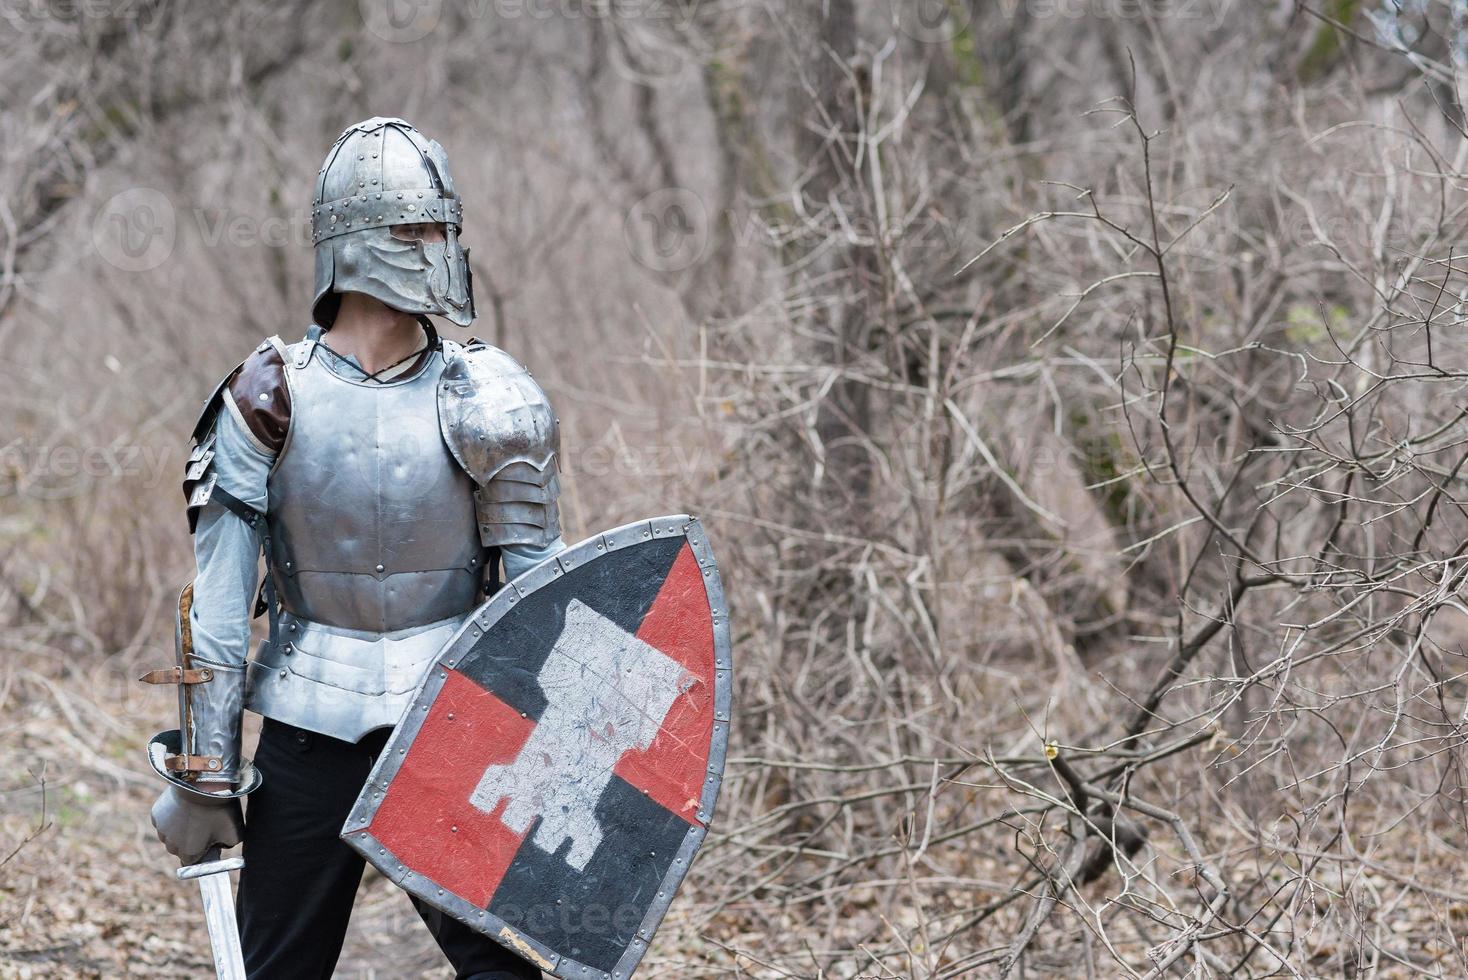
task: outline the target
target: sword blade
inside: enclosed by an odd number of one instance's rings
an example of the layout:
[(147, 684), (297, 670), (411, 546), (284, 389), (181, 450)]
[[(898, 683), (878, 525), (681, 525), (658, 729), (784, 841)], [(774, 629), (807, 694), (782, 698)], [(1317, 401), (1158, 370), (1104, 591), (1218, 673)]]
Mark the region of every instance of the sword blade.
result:
[(196, 878), (199, 884), (206, 922), (212, 949), (216, 973), (219, 980), (246, 980), (241, 945), (235, 915), (229, 872), (243, 867), (243, 859), (218, 860), (218, 849), (213, 849), (205, 862), (179, 869), (177, 874), (180, 879)]

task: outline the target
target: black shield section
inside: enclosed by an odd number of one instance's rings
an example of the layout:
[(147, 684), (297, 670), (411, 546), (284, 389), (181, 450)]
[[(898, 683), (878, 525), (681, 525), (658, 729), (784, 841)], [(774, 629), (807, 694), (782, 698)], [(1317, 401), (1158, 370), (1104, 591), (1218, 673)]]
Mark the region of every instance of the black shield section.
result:
[(530, 719), (539, 720), (547, 704), (537, 678), (564, 625), (565, 610), (574, 597), (634, 635), (686, 540), (680, 535), (651, 541), (606, 554), (563, 574), (561, 578), (525, 596), (461, 660), (456, 669)]
[(604, 973), (611, 972), (633, 942), (650, 906), (656, 901), (668, 870), (689, 830), (689, 824), (655, 803), (619, 777), (613, 776), (595, 811), (605, 837), (590, 862), (579, 872), (564, 861), (571, 844), (567, 839), (557, 853), (547, 854), (527, 839), (492, 898), (488, 911), (561, 953)]

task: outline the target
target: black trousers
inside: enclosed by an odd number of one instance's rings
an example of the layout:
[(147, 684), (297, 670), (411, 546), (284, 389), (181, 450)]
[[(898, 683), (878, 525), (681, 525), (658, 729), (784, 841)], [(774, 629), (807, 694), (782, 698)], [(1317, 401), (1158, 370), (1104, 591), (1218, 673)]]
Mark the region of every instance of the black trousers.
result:
[[(337, 836), (389, 733), (375, 731), (354, 744), (266, 719), (254, 761), (264, 775), (262, 786), (248, 797), (243, 849), (245, 868), (240, 877), (237, 906), (246, 971), (251, 980), (330, 980), (338, 959), (366, 862)], [(462, 980), (541, 980), (538, 970), (497, 943), (414, 898), (412, 903)]]

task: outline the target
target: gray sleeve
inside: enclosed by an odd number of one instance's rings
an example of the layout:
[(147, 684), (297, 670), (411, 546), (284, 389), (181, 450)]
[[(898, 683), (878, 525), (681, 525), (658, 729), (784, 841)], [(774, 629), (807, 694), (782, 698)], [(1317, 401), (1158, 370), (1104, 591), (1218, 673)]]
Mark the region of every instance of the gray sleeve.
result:
[[(251, 610), (258, 578), (259, 542), (249, 525), (217, 501), (211, 500), (202, 510), (193, 542), (198, 571), (194, 583), (194, 600), (190, 615), (195, 655), (202, 660), (225, 667), (242, 667), (248, 655)], [(274, 457), (255, 447), (232, 412), (220, 411), (216, 425), (214, 467), (220, 488), (262, 513), (267, 506), (267, 480)]]
[[(272, 456), (253, 444), (233, 411), (215, 411), (211, 428), (198, 438), (186, 471), (185, 484), (193, 524), (197, 573), (190, 588), (188, 631), (179, 652), (184, 669), (207, 668), (211, 676), (182, 687), (184, 740), (182, 753), (188, 783), (197, 778), (236, 783), (241, 775), (241, 731), (251, 611), (257, 577), (260, 546), (251, 524), (223, 506), (219, 496), (225, 493), (262, 512), (266, 505), (266, 487)], [(233, 405), (228, 391), (224, 391), (223, 402)]]
[(542, 546), (527, 544), (507, 544), (501, 546), (501, 554), (506, 580), (512, 580), (543, 560), (552, 556), (565, 549), (565, 544), (561, 536), (557, 535), (553, 540)]

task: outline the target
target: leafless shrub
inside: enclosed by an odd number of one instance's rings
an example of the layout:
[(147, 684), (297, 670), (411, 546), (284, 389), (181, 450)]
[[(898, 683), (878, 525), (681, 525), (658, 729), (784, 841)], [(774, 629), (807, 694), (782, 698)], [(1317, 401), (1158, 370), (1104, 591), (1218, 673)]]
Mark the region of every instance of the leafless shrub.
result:
[[(235, 5), (224, 18), (192, 7), (12, 8), (1, 52), (0, 155), (0, 336), (7, 340), (0, 603), (7, 660), (0, 705), (65, 780), (102, 772), (143, 821), (136, 773), (104, 747), (139, 740), (151, 710), (107, 679), (167, 643), (163, 609), (189, 566), (171, 481), (194, 402), (264, 333), (290, 334), (307, 287), (297, 208), (326, 137), (360, 115), (402, 112), (445, 138), (487, 220), (470, 230), (488, 337), (527, 359), (553, 392), (568, 430), (567, 516), (575, 532), (685, 505), (708, 521), (734, 603), (740, 717), (716, 829), (648, 964), (653, 976), (1462, 976), (1464, 663), (1464, 305), (1468, 298), (1463, 12), (1452, 3), (862, 3), (809, 3), (636, 5), (566, 4), (538, 19), (512, 5), (444, 4), (434, 25), (373, 21), (368, 5)], [(161, 189), (177, 240), (152, 269), (106, 252), (109, 201)], [(33, 841), (0, 876), (44, 847), (78, 847), (68, 832)], [(433, 954), (405, 946), (405, 972)]]

